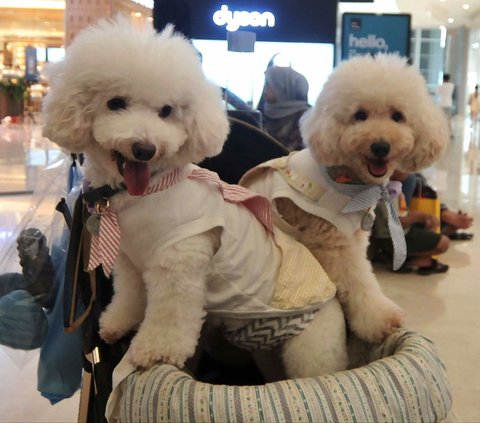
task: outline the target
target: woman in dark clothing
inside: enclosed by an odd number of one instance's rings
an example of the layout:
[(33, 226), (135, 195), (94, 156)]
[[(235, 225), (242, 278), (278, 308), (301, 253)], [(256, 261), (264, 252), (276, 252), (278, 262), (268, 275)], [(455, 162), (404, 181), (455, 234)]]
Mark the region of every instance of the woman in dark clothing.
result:
[(290, 150), (299, 150), (303, 148), (303, 143), (299, 129), (299, 121), (304, 112), (311, 107), (307, 102), (309, 85), (306, 78), (301, 74), (289, 67), (272, 66), (266, 71), (265, 76), (264, 96), (265, 100), (263, 115), (263, 124), (266, 131), (284, 145)]

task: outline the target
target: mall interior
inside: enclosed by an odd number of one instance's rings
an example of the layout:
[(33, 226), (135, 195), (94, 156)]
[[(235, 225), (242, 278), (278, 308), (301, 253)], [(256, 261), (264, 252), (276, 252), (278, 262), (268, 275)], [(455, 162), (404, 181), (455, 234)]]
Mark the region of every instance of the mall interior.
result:
[[(241, 99), (257, 118), (256, 106), (262, 94), (265, 69), (274, 57), (278, 66), (290, 66), (305, 76), (309, 84), (308, 102), (312, 105), (333, 69), (347, 58), (345, 15), (354, 14), (397, 20), (407, 24), (405, 32), (387, 27), (382, 36), (398, 43), (400, 54), (406, 56), (424, 77), (432, 98), (438, 102), (437, 91), (447, 73), (454, 85), (452, 131), (446, 154), (423, 174), (450, 210), (463, 212), (473, 217), (473, 224), (463, 232), (473, 236), (452, 238), (447, 251), (437, 258), (450, 267), (446, 273), (394, 273), (385, 263), (373, 262), (373, 269), (384, 292), (406, 311), (406, 328), (432, 340), (447, 372), (453, 404), (443, 421), (480, 422), (480, 365), (480, 333), (478, 329), (478, 306), (480, 302), (480, 259), (480, 194), (480, 124), (471, 118), (468, 100), (476, 85), (480, 83), (480, 0), (378, 0), (346, 2), (334, 0), (305, 0), (233, 1), (197, 0), (193, 4), (194, 27), (192, 42), (202, 57), (202, 66), (209, 79)], [(21, 230), (33, 225), (42, 229), (49, 241), (63, 221), (54, 210), (58, 199), (65, 195), (70, 156), (42, 135), (42, 100), (50, 86), (42, 71), (47, 65), (62, 60), (69, 45), (80, 31), (101, 18), (124, 14), (137, 28), (153, 25), (153, 0), (0, 0), (0, 276), (9, 272), (22, 272), (17, 257), (16, 240)], [(54, 405), (41, 395), (37, 386), (41, 349), (13, 348), (0, 337), (0, 422), (64, 422), (87, 421), (80, 407), (82, 391), (76, 388), (65, 398)], [(289, 20), (290, 30), (267, 31), (270, 23), (267, 19), (252, 43), (237, 49), (230, 47), (230, 39), (239, 25), (227, 34), (225, 10), (233, 10), (239, 5), (251, 11), (272, 8), (295, 8), (301, 18)], [(6, 310), (0, 296), (0, 320)], [(216, 27), (211, 21), (212, 16), (218, 16)], [(280, 23), (281, 10), (274, 18)], [(435, 417), (424, 421), (437, 421)]]

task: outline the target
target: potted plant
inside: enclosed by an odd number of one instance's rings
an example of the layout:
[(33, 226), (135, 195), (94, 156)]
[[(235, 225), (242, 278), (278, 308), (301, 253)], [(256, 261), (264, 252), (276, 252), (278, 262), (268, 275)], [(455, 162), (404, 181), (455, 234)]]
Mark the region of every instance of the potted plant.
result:
[(19, 77), (13, 77), (0, 80), (0, 97), (2, 97), (0, 103), (0, 118), (7, 116), (19, 116), (23, 115), (23, 106), (24, 96), (26, 92), (26, 85), (24, 79)]

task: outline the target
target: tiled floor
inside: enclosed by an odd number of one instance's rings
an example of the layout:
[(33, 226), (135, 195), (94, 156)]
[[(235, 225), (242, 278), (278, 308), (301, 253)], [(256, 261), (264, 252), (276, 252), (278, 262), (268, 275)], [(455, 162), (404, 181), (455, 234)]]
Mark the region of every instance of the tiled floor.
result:
[(419, 276), (415, 274), (394, 274), (376, 266), (376, 272), (384, 290), (388, 295), (406, 310), (408, 327), (429, 337), (433, 340), (447, 368), (452, 390), (454, 403), (450, 419), (461, 422), (480, 422), (480, 367), (478, 363), (480, 355), (480, 331), (478, 326), (480, 297), (480, 195), (479, 177), (480, 165), (478, 151), (480, 139), (478, 133), (472, 133), (469, 122), (459, 122), (456, 126), (455, 137), (443, 159), (425, 173), (430, 181), (439, 191), (441, 200), (454, 210), (460, 209), (474, 216), (474, 224), (470, 231), (476, 234), (472, 241), (451, 241), (449, 250), (438, 259), (451, 266), (447, 273), (439, 275)]
[[(448, 370), (455, 405), (450, 419), (462, 422), (480, 422), (480, 335), (479, 327), (480, 283), (480, 190), (479, 168), (480, 162), (478, 134), (470, 138), (469, 123), (465, 124), (466, 130), (464, 135), (463, 122), (459, 120), (455, 136), (445, 157), (433, 168), (425, 172), (431, 183), (438, 188), (442, 200), (452, 209), (460, 208), (476, 217), (472, 232), (476, 234), (472, 241), (453, 241), (449, 250), (440, 260), (451, 265), (448, 273), (440, 275), (420, 276), (413, 274), (395, 274), (376, 266), (378, 277), (386, 293), (406, 309), (408, 327), (429, 337), (433, 340)], [(78, 394), (52, 407), (36, 390), (36, 367), (39, 351), (27, 352), (10, 350), (0, 346), (0, 422), (72, 422), (77, 420)], [(15, 234), (15, 229), (25, 213), (30, 213), (30, 196), (0, 196), (0, 264), (0, 274), (8, 270), (1, 258), (15, 253), (4, 248)], [(0, 167), (0, 182), (4, 176)]]

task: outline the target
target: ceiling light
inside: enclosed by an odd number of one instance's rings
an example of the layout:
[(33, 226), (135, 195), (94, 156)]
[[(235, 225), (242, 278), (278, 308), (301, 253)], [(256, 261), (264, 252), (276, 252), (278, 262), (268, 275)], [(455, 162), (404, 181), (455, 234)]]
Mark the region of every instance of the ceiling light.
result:
[(470, 9), (470, 5), (468, 4), (463, 4), (463, 6), (462, 6), (464, 10), (469, 10)]
[(454, 21), (454, 19), (452, 18), (448, 18), (447, 22), (449, 23), (453, 23)]
[(472, 48), (477, 49), (480, 47), (480, 43), (478, 42), (476, 42), (472, 44)]

